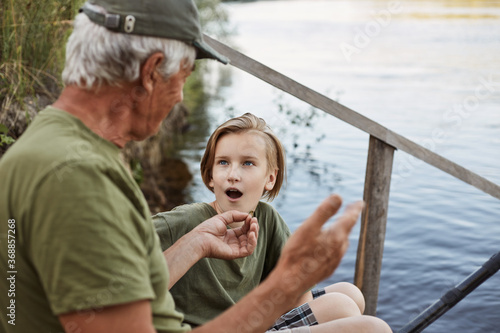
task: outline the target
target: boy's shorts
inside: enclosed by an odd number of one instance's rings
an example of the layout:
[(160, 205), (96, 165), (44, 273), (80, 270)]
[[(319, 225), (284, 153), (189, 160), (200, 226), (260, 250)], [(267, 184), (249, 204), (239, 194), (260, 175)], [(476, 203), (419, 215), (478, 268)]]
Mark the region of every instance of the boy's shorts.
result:
[[(298, 327), (291, 329), (287, 329), (279, 330), (280, 333), (309, 333), (311, 332), (309, 326), (304, 326), (302, 327)], [(269, 332), (268, 330), (267, 332)]]
[[(282, 333), (309, 333), (310, 331), (309, 326), (317, 325), (318, 323), (308, 303), (306, 303), (296, 308), (291, 310), (285, 314), (281, 316), (267, 332), (273, 332), (278, 331)], [(324, 289), (319, 289), (315, 290), (312, 290), (313, 299), (314, 299), (326, 293)]]

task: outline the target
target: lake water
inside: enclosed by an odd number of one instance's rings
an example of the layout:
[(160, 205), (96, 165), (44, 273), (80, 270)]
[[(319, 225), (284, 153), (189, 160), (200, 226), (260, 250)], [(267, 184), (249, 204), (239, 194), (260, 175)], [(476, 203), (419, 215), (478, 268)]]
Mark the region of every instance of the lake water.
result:
[[(333, 99), (500, 185), (500, 1), (304, 1), (264, 1), (224, 4), (236, 33), (231, 41), (241, 52)], [(377, 315), (397, 330), (500, 250), (500, 201), (400, 151), (395, 152), (388, 219)], [(311, 114), (311, 107), (247, 74), (229, 66), (221, 70), (209, 109), (212, 124), (219, 124), (234, 115), (251, 112), (264, 118), (279, 133), (287, 148), (289, 172), (287, 185), (273, 203), (293, 230), (303, 221), (323, 198), (331, 192), (341, 193), (346, 202), (362, 199), (369, 136), (329, 115), (315, 115), (308, 126), (290, 123), (293, 119)], [(429, 327), (425, 332), (500, 332), (500, 274), (499, 272)], [(193, 201), (212, 201), (214, 196), (203, 187), (199, 174), (199, 158), (205, 137), (196, 148), (183, 152), (195, 177), (190, 192)], [(359, 229), (359, 223), (351, 235), (351, 246), (340, 267), (324, 284), (353, 280)]]

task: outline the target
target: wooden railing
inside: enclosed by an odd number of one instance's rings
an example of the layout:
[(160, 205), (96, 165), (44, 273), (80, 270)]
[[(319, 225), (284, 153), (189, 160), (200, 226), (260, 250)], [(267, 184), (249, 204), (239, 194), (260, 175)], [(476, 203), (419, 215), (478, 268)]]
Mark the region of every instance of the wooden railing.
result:
[(230, 64), (298, 98), (303, 101), (346, 122), (370, 135), (364, 192), (364, 199), (366, 206), (362, 214), (360, 235), (357, 254), (354, 282), (362, 291), (366, 300), (365, 314), (372, 315), (376, 314), (377, 301), (385, 236), (394, 150), (399, 149), (459, 179), (500, 200), (500, 186), (408, 139), (388, 129), (374, 121), (315, 91), (287, 77), (220, 42), (205, 35), (204, 39), (212, 47), (230, 59)]

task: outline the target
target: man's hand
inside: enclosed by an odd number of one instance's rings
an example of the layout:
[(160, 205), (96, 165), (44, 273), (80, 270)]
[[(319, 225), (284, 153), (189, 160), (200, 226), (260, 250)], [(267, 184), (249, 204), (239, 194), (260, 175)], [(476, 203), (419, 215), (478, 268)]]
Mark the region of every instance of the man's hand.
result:
[[(324, 223), (336, 213), (341, 205), (342, 201), (339, 195), (332, 195), (322, 202), (315, 212), (298, 228), (286, 243), (276, 269), (282, 276), (282, 281), (288, 290), (292, 292), (296, 290), (303, 291), (331, 275), (338, 266), (348, 247), (349, 242), (348, 237), (364, 206), (362, 200), (347, 206), (344, 213), (328, 228), (322, 229)], [(302, 294), (298, 292), (297, 296)]]
[[(192, 232), (197, 233), (200, 238), (204, 257), (223, 259), (229, 260), (237, 258), (245, 257), (253, 253), (257, 244), (258, 232), (259, 226), (256, 218), (252, 217), (248, 214), (235, 211), (230, 211), (218, 215), (205, 221), (195, 228)], [(240, 221), (246, 222), (242, 226), (234, 229), (228, 229), (227, 225)]]

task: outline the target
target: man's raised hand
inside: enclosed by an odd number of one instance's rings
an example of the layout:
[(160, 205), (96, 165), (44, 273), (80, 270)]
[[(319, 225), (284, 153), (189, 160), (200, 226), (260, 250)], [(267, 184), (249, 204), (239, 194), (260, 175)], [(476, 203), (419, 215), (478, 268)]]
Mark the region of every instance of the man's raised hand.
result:
[(321, 203), (313, 213), (292, 235), (284, 248), (279, 262), (276, 268), (282, 274), (283, 282), (290, 291), (298, 290), (304, 291), (331, 275), (340, 263), (349, 245), (349, 235), (359, 216), (364, 206), (362, 201), (348, 205), (343, 214), (331, 225), (325, 228), (323, 226), (339, 209), (342, 203), (341, 197), (337, 195), (331, 195)]

